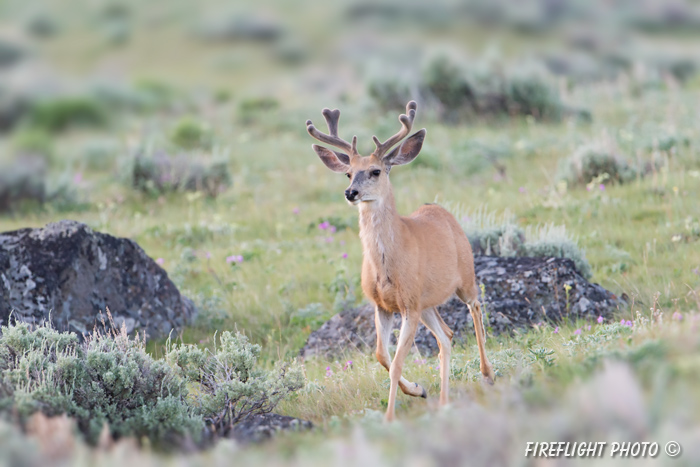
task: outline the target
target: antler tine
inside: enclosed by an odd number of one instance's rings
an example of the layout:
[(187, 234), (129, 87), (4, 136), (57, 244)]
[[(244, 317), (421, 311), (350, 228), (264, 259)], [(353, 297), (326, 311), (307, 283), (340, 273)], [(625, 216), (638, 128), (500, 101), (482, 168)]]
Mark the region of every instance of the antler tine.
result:
[(353, 138), (352, 144), (342, 139), (338, 135), (338, 124), (340, 116), (340, 112), (338, 109), (332, 110), (325, 108), (323, 108), (322, 113), (329, 129), (329, 134), (325, 134), (321, 132), (313, 125), (311, 120), (307, 120), (306, 124), (308, 133), (316, 139), (330, 145), (349, 152), (352, 155), (356, 154), (356, 137)]
[(399, 116), (399, 120), (402, 126), (398, 133), (389, 138), (386, 142), (381, 143), (377, 137), (373, 135), (373, 140), (376, 146), (375, 155), (380, 158), (387, 153), (389, 149), (408, 135), (411, 130), (415, 116), (417, 107), (417, 103), (414, 101), (410, 101), (406, 107), (406, 114), (402, 114)]

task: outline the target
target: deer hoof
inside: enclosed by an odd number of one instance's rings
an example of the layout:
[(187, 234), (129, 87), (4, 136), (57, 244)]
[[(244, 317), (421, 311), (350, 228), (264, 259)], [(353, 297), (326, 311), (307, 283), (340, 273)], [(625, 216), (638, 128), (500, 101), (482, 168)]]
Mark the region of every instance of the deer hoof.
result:
[[(422, 392), (420, 397), (426, 399), (427, 399), (427, 390), (426, 392), (425, 388), (421, 387), (422, 391)], [(415, 387), (419, 387), (420, 386), (416, 383), (413, 383), (417, 386)]]
[(488, 375), (482, 375), (482, 381), (487, 384), (492, 386), (493, 384), (494, 386), (494, 381), (492, 377)]

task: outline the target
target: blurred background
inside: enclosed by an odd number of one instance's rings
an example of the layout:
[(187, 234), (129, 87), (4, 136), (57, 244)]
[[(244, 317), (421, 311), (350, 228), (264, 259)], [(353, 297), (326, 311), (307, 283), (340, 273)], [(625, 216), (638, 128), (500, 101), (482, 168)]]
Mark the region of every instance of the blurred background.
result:
[[(306, 387), (280, 407), (281, 412), (313, 421), (320, 428), (307, 443), (309, 459), (327, 465), (314, 446), (332, 436), (345, 439), (325, 447), (341, 462), (350, 451), (359, 464), (411, 456), (430, 465), (431, 453), (443, 453), (446, 466), (476, 455), (487, 465), (518, 465), (524, 441), (539, 436), (620, 440), (652, 434), (656, 442), (682, 433), (697, 444), (699, 373), (697, 319), (700, 305), (700, 178), (698, 93), (700, 86), (700, 2), (688, 0), (388, 0), (285, 1), (161, 0), (0, 0), (0, 232), (74, 218), (101, 232), (134, 239), (196, 304), (199, 317), (176, 338), (211, 348), (219, 331), (238, 329), (262, 346), (260, 361), (265, 368), (297, 358), (309, 334), (336, 313), (362, 303), (360, 281), (361, 247), (357, 235), (357, 213), (342, 200), (347, 179), (326, 170), (313, 152), (304, 122), (310, 118), (323, 132), (322, 107), (341, 109), (340, 137), (358, 136), (360, 153), (371, 153), (373, 133), (383, 140), (399, 129), (397, 118), (411, 98), (419, 102), (415, 127), (429, 129), (420, 157), (391, 174), (399, 212), (406, 214), (433, 200), (448, 206), (467, 230), (493, 236), (505, 256), (504, 232), (518, 232), (544, 255), (572, 257), (582, 275), (630, 301), (614, 322), (546, 324), (509, 336), (488, 336), (499, 380), (493, 393), (478, 386), (478, 360), (473, 347), (455, 347), (453, 379), (457, 412), (436, 414), (414, 399), (400, 398), (398, 412), (412, 424), (386, 428), (379, 421), (386, 406), (387, 375), (370, 355), (350, 355), (347, 362), (306, 361)], [(436, 363), (412, 356), (406, 371), (435, 394), (439, 388)], [(147, 343), (153, 357), (163, 357), (163, 339)], [(281, 455), (292, 452), (301, 436), (282, 442)], [(598, 374), (607, 358), (625, 361)]]
[[(0, 212), (14, 211), (26, 201), (66, 208), (85, 200), (75, 189), (101, 180), (99, 173), (119, 174), (141, 186), (167, 183), (151, 179), (158, 167), (127, 167), (130, 157), (148, 147), (152, 153), (203, 150), (202, 163), (194, 169), (184, 167), (192, 161), (167, 161), (184, 180), (170, 180), (171, 184), (203, 183), (216, 192), (230, 184), (229, 168), (215, 161), (239, 161), (243, 166), (271, 168), (258, 157), (242, 153), (270, 150), (271, 146), (251, 147), (250, 140), (282, 140), (302, 135), (306, 118), (318, 118), (321, 106), (344, 109), (342, 132), (351, 121), (365, 152), (371, 150), (370, 132), (389, 132), (408, 98), (419, 100), (421, 117), (453, 125), (489, 120), (495, 126), (507, 124), (503, 116), (523, 115), (555, 122), (573, 118), (583, 122), (592, 119), (590, 95), (620, 88), (637, 96), (649, 89), (697, 85), (698, 48), (696, 38), (700, 30), (700, 9), (694, 1), (657, 1), (497, 0), (362, 2), (263, 2), (183, 1), (75, 0), (22, 2), (7, 0), (0, 6), (3, 22), (0, 37), (0, 148), (1, 159)], [(475, 148), (485, 156), (467, 162), (476, 167), (490, 163), (509, 148)], [(284, 164), (299, 164), (299, 158), (285, 157)], [(428, 156), (425, 164), (441, 162)], [(194, 170), (199, 177), (184, 176)]]

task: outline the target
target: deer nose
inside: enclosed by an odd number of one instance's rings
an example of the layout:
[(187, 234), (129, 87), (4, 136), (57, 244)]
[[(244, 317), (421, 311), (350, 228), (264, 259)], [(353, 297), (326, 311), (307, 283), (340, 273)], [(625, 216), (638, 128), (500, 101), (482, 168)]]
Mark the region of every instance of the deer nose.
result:
[(346, 191), (345, 189), (345, 196), (348, 201), (353, 201), (356, 197), (358, 195), (358, 191), (356, 190), (347, 189)]

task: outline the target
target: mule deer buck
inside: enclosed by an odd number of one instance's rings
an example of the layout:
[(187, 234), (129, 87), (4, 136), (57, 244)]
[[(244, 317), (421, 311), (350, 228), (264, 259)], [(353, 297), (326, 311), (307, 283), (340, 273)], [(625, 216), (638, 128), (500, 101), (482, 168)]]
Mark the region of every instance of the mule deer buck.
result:
[[(376, 148), (371, 155), (364, 157), (357, 152), (357, 136), (349, 143), (338, 136), (339, 110), (323, 109), (322, 113), (327, 123), (329, 134), (322, 133), (307, 119), (307, 132), (316, 139), (344, 152), (337, 152), (315, 144), (311, 146), (329, 170), (346, 174), (351, 182), (345, 193), (346, 200), (359, 208), (360, 236), (363, 248), (363, 261), (361, 279), (363, 292), (375, 305), (375, 322), (377, 334), (376, 358), (390, 373), (390, 390), (386, 418), (389, 422), (395, 418), (395, 402), (398, 386), (406, 395), (427, 398), (425, 388), (402, 377), (404, 361), (412, 345), (419, 320), (436, 336), (439, 347), (441, 386), (440, 405), (448, 404), (452, 332), (435, 309), (454, 293), (467, 304), (473, 319), (480, 359), (480, 369), (485, 381), (493, 385), (494, 373), (485, 353), (485, 335), (475, 276), (472, 249), (464, 232), (454, 217), (438, 205), (424, 205), (407, 218), (397, 213), (389, 175), (391, 166), (409, 164), (421, 150), (426, 133), (424, 128), (404, 140), (411, 130), (417, 106), (413, 100), (407, 104), (406, 113), (399, 116), (401, 130), (383, 143), (373, 136)], [(402, 323), (393, 363), (388, 350), (391, 338), (393, 315), (401, 312)]]

